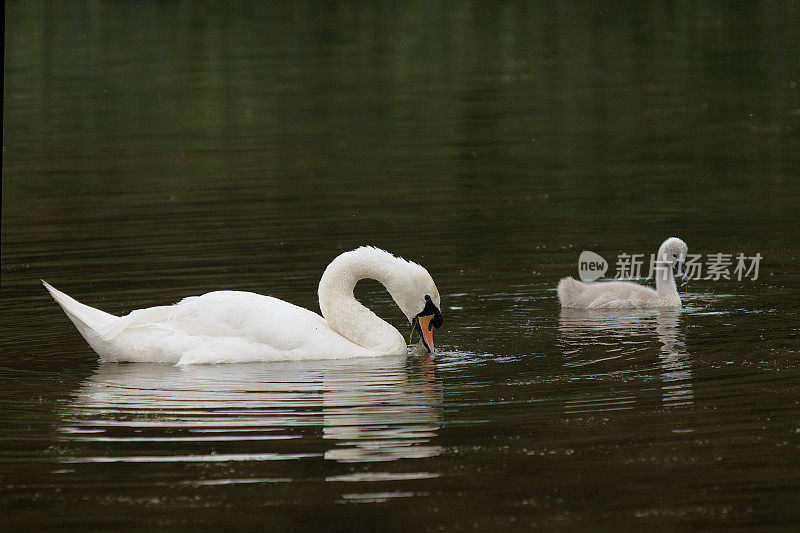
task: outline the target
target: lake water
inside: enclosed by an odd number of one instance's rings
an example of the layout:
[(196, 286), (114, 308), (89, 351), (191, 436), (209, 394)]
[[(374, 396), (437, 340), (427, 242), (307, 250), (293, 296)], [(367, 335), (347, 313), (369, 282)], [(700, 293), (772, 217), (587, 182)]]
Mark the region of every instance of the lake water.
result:
[[(262, 528), (274, 530), (583, 529), (793, 529), (800, 526), (800, 88), (800, 9), (795, 3), (667, 4), (639, 8), (605, 3), (500, 4), (338, 4), (6, 2), (4, 87), (0, 395), (0, 503), (5, 528)], [(316, 311), (318, 278), (333, 256), (363, 244), (373, 244), (425, 265), (439, 285), (444, 319), (434, 356), (189, 367), (102, 364), (39, 283), (41, 278), (88, 304), (119, 314), (220, 288), (266, 293)], [(731, 254), (730, 279), (694, 280), (681, 289), (684, 305), (679, 311), (595, 313), (560, 311), (555, 290), (559, 278), (577, 274), (578, 253), (589, 249), (607, 258), (613, 276), (619, 254), (651, 254), (667, 236), (679, 235), (704, 262), (712, 254)], [(381, 285), (365, 280), (356, 295), (405, 333), (409, 327)], [(735, 276), (736, 255), (762, 256), (757, 275)]]

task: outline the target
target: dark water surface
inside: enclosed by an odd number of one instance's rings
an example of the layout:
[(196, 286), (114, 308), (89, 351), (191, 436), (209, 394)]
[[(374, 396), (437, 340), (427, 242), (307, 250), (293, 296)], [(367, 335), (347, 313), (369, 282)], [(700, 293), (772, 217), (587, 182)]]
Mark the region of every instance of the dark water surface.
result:
[[(228, 527), (327, 530), (706, 528), (794, 529), (800, 526), (800, 245), (800, 6), (794, 3), (665, 3), (645, 8), (599, 3), (478, 4), (223, 4), (7, 1), (4, 82), (0, 392), (0, 507), (5, 528), (65, 525), (71, 528)], [(118, 314), (223, 287), (266, 293), (315, 310), (318, 277), (334, 255), (362, 244), (374, 244), (427, 266), (442, 293), (444, 321), (433, 357), (190, 367), (102, 364), (40, 285), (40, 277), (90, 305)], [(651, 254), (670, 234), (684, 238), (692, 253), (763, 255), (758, 278), (691, 281), (681, 311), (594, 313), (560, 311), (554, 289), (561, 276), (577, 273), (577, 255), (588, 248), (613, 262), (619, 253)], [(405, 332), (404, 318), (378, 283), (362, 282), (356, 295)]]

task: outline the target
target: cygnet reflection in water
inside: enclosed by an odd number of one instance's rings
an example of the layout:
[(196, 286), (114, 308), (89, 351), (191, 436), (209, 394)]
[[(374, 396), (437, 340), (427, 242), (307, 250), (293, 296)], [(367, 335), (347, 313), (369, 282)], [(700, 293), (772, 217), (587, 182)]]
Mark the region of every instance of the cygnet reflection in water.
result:
[[(617, 379), (627, 382), (632, 379), (645, 379), (658, 378), (662, 381), (661, 402), (664, 407), (675, 407), (693, 404), (691, 356), (686, 345), (684, 335), (680, 328), (681, 309), (630, 310), (623, 314), (618, 311), (600, 310), (562, 309), (559, 318), (559, 341), (567, 368), (582, 369), (584, 378), (603, 381)], [(640, 399), (634, 388), (623, 386), (624, 393), (618, 387), (613, 395), (600, 398), (584, 398), (568, 401), (567, 412), (578, 412), (633, 409)], [(658, 352), (654, 354), (654, 339), (659, 343)]]

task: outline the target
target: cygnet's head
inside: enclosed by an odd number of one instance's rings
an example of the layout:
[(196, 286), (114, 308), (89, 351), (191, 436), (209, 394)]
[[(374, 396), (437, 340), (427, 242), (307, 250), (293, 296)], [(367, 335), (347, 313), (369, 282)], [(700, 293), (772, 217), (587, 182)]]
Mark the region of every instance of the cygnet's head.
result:
[(661, 246), (658, 255), (659, 261), (664, 262), (671, 266), (676, 266), (681, 277), (684, 282), (688, 281), (688, 277), (686, 273), (686, 260), (688, 253), (688, 246), (684, 241), (676, 237), (669, 237)]
[(673, 264), (679, 262), (685, 262), (688, 252), (688, 247), (684, 241), (676, 237), (671, 237), (664, 241), (659, 250), (659, 259)]

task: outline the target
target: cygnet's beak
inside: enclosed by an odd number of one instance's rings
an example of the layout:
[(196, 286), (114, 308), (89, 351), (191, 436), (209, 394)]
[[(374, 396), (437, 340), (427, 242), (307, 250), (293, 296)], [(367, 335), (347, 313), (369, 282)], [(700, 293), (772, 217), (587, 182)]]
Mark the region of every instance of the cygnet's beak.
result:
[(432, 333), (433, 325), (432, 321), (436, 315), (430, 315), (428, 316), (419, 316), (417, 320), (417, 325), (424, 344), (430, 353), (434, 352), (433, 334)]
[(683, 283), (687, 283), (689, 281), (689, 277), (687, 273), (687, 271), (686, 264), (683, 262), (679, 262), (678, 265), (679, 272), (681, 276)]

